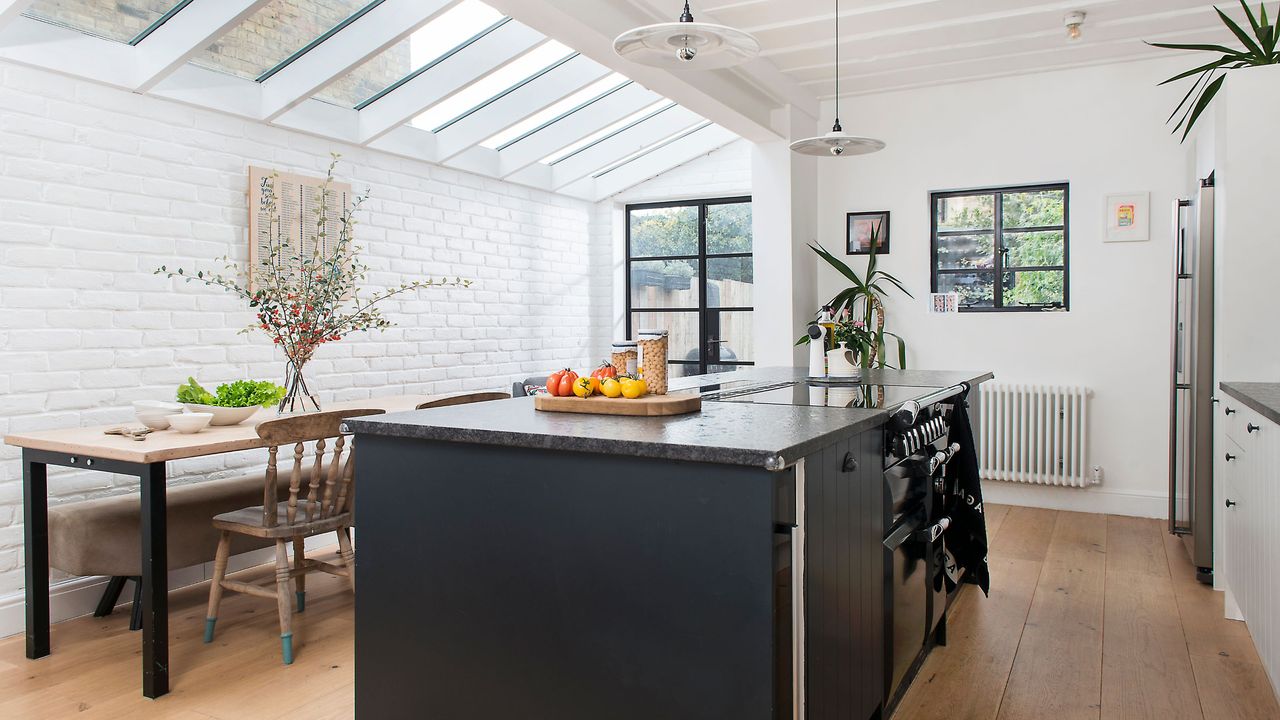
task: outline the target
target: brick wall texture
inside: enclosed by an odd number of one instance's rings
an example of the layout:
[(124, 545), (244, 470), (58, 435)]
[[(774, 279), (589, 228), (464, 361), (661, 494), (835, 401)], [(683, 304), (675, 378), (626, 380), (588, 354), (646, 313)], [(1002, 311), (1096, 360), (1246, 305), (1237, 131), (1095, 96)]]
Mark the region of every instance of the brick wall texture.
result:
[[(372, 290), (427, 276), (460, 275), (477, 279), (472, 289), (426, 291), (385, 306), (398, 327), (324, 346), (308, 370), (322, 400), (355, 399), (401, 392), (440, 392), (494, 387), (565, 365), (583, 366), (607, 351), (611, 333), (607, 304), (614, 280), (612, 252), (592, 243), (594, 217), (609, 220), (592, 204), (360, 148), (337, 146), (315, 137), (0, 62), (0, 434), (128, 421), (134, 399), (171, 399), (176, 386), (192, 374), (208, 387), (237, 378), (282, 379), (283, 359), (262, 336), (237, 334), (251, 319), (243, 304), (225, 293), (152, 275), (158, 265), (217, 268), (223, 255), (243, 262), (247, 254), (246, 170), (250, 164), (321, 175), (333, 150), (344, 154), (338, 176), (372, 193), (358, 230)], [(18, 450), (0, 445), (0, 597), (21, 589), (21, 489)], [(124, 477), (50, 469), (51, 495), (60, 502), (137, 490)], [(175, 483), (231, 474), (264, 462), (256, 453), (169, 464)]]

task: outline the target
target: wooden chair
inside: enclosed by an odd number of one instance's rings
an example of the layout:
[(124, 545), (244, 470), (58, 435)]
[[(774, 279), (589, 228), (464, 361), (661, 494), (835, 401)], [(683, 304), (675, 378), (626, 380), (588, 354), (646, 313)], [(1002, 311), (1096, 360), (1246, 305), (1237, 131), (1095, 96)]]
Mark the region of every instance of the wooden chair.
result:
[(422, 403), (417, 406), (418, 410), (467, 404), (506, 399), (510, 399), (512, 394), (502, 391), (481, 391), (456, 395), (440, 398)]
[[(324, 412), (265, 421), (256, 426), (259, 436), (270, 443), (262, 496), (264, 504), (214, 516), (212, 526), (220, 532), (207, 613), (204, 642), (212, 642), (223, 589), (276, 599), (279, 610), (282, 652), (285, 665), (293, 663), (292, 594), (296, 597), (298, 613), (305, 611), (305, 574), (317, 570), (345, 577), (354, 592), (355, 584), (354, 557), (350, 534), (353, 523), (353, 452), (340, 428), (343, 419), (384, 413), (376, 408)], [(233, 533), (274, 541), (276, 558), (274, 587), (225, 579)], [(336, 532), (342, 566), (305, 558), (304, 539), (327, 532)], [(294, 456), (286, 501), (278, 501), (277, 458), (279, 448), (293, 444)], [(304, 443), (314, 442), (313, 462), (307, 486), (303, 484), (306, 449)], [(294, 548), (294, 561), (291, 569), (286, 549), (291, 540)], [(333, 439), (327, 470), (325, 466), (327, 441)], [(296, 578), (296, 595), (292, 587)]]

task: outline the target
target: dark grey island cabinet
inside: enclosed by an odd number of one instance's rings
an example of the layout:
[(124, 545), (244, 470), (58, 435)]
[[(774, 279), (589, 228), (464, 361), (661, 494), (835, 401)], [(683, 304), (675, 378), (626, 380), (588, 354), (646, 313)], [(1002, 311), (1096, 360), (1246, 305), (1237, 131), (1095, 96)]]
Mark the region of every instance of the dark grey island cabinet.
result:
[(884, 448), (884, 410), (811, 408), (705, 402), (701, 413), (675, 418), (604, 417), (536, 412), (527, 398), (353, 420), (358, 455), (357, 526), (359, 592), (356, 607), (356, 717), (384, 720), (403, 718), (597, 720), (699, 720), (854, 719), (879, 718), (886, 695), (886, 582)]

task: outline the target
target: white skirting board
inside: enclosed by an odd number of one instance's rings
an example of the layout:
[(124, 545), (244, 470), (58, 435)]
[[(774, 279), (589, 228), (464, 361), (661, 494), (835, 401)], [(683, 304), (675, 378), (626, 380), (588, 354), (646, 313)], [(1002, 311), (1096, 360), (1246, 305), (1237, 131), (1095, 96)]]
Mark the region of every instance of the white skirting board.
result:
[(1168, 499), (1166, 494), (1129, 493), (1095, 487), (1083, 488), (1049, 486), (990, 480), (982, 480), (983, 501), (991, 503), (1080, 512), (1100, 513), (1148, 518), (1167, 519)]
[[(50, 591), (50, 620), (55, 623), (92, 614), (105, 588), (108, 577), (78, 577), (51, 584)], [(25, 592), (19, 592), (0, 597), (0, 638), (25, 633)], [(171, 591), (206, 581), (212, 577), (213, 562), (169, 572), (169, 586)], [(228, 564), (229, 573), (259, 565), (274, 562), (274, 548), (265, 548), (231, 557)], [(336, 546), (336, 539), (332, 532), (306, 539), (307, 552)], [(128, 582), (115, 612), (127, 614), (133, 597), (133, 586)]]

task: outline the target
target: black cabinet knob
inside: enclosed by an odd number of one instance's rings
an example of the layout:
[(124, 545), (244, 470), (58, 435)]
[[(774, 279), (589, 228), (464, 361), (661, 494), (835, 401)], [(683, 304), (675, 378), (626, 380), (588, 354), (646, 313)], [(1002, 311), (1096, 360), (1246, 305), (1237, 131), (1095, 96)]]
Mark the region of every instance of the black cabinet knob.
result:
[(1230, 508), (1236, 505), (1237, 505), (1237, 503), (1231, 499), (1227, 499), (1225, 502), (1226, 507)]
[(1234, 460), (1238, 457), (1237, 456), (1230, 453), (1227, 453), (1225, 456), (1226, 461), (1230, 462)]
[(1248, 433), (1252, 433), (1260, 431), (1260, 426), (1250, 423), (1246, 427)]
[(842, 471), (845, 473), (855, 472), (858, 466), (856, 459), (852, 453), (847, 453), (844, 458), (842, 464)]
[(1237, 411), (1229, 407), (1225, 407), (1225, 414), (1229, 416), (1235, 414)]

